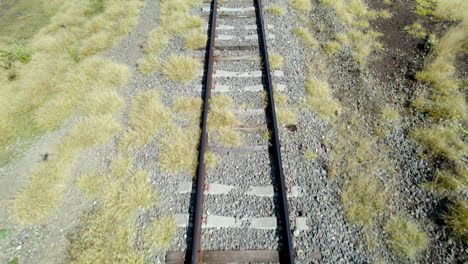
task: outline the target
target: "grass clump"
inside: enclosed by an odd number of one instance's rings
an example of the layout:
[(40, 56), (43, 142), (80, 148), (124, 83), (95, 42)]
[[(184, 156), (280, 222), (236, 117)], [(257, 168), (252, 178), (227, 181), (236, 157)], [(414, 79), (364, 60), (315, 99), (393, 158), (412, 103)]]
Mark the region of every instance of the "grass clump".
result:
[(319, 115), (322, 118), (329, 121), (337, 118), (340, 108), (340, 104), (333, 98), (331, 90), (327, 82), (322, 81), (315, 78), (310, 78), (305, 85), (306, 91), (308, 96), (303, 104), (304, 107), (309, 108), (313, 108)]
[(422, 25), (420, 23), (416, 22), (409, 26), (407, 26), (403, 29), (409, 34), (417, 37), (424, 38), (428, 35), (427, 34), (424, 29)]
[(0, 46), (0, 66), (6, 70), (8, 70), (12, 68), (15, 62), (19, 61), (24, 63), (28, 62), (33, 54), (33, 53), (32, 49), (24, 45), (18, 43), (14, 43), (4, 47)]
[(188, 83), (190, 81), (196, 78), (202, 67), (199, 61), (193, 58), (185, 56), (175, 55), (168, 56), (169, 57), (164, 65), (163, 74), (168, 78), (176, 81), (180, 81), (184, 83)]
[(294, 109), (281, 107), (276, 107), (275, 112), (276, 110), (276, 115), (278, 123), (286, 125), (292, 124), (296, 124), (297, 122), (297, 115)]
[(198, 156), (198, 152), (197, 145), (198, 147), (200, 133), (198, 128), (183, 128), (177, 127), (172, 129), (164, 136), (160, 140), (161, 151), (157, 161), (159, 167), (171, 173), (176, 173), (185, 172), (194, 175), (198, 164), (197, 158)]
[(462, 195), (464, 191), (468, 189), (468, 172), (466, 168), (458, 168), (454, 170), (446, 170), (440, 169), (435, 173), (434, 180), (430, 184), (430, 186), (438, 191), (439, 193), (447, 195), (457, 194)]
[(450, 207), (449, 213), (445, 216), (445, 220), (449, 229), (455, 236), (465, 242), (468, 238), (468, 202), (465, 200), (460, 200)]
[(219, 162), (219, 161), (218, 157), (214, 154), (210, 152), (207, 152), (205, 155), (204, 159), (206, 167), (209, 168), (214, 168), (218, 166)]
[(74, 126), (69, 133), (69, 140), (73, 147), (79, 147), (83, 148), (106, 143), (121, 130), (120, 125), (116, 119), (110, 115), (102, 115), (100, 116), (92, 116), (85, 118), (80, 119)]
[(289, 4), (295, 9), (302, 12), (309, 12), (313, 9), (312, 8), (311, 0), (289, 0)]
[(310, 149), (306, 149), (308, 150), (305, 150), (303, 154), (305, 155), (303, 156), (309, 160), (313, 161), (317, 159), (318, 155), (317, 154), (314, 150)]
[(121, 146), (125, 149), (128, 147), (137, 147), (142, 146), (150, 142), (157, 133), (162, 129), (170, 127), (172, 123), (172, 116), (169, 110), (165, 107), (161, 101), (160, 96), (156, 91), (149, 91), (138, 95), (133, 101), (133, 104), (129, 116), (131, 129), (125, 133), (121, 142)]
[(344, 207), (344, 212), (347, 218), (353, 221), (364, 225), (365, 226), (371, 226), (373, 222), (385, 209), (386, 193), (381, 191), (383, 189), (378, 178), (370, 176), (358, 176), (345, 183), (343, 187), (342, 200)]
[(279, 5), (275, 4), (274, 4), (270, 6), (265, 8), (265, 10), (271, 14), (276, 16), (281, 17), (285, 15), (285, 9)]
[(381, 115), (384, 120), (391, 121), (398, 121), (400, 118), (400, 116), (397, 110), (394, 109), (389, 107), (386, 107), (382, 109), (382, 111)]
[(271, 69), (278, 69), (282, 68), (283, 64), (283, 60), (284, 60), (283, 56), (277, 53), (272, 53), (268, 55), (269, 59), (269, 64)]
[(155, 30), (150, 33), (148, 40), (144, 46), (144, 52), (149, 55), (157, 56), (165, 49), (168, 44), (169, 40), (169, 38), (165, 32), (161, 30)]
[(6, 229), (0, 229), (0, 240), (1, 240), (5, 239), (11, 235), (11, 231)]
[(207, 42), (207, 36), (202, 31), (196, 30), (185, 36), (184, 43), (185, 48), (189, 50), (194, 50), (196, 49), (205, 47)]
[(317, 40), (313, 37), (309, 30), (303, 27), (297, 27), (294, 29), (294, 33), (303, 41), (306, 46), (315, 47), (317, 47), (319, 44)]
[(144, 58), (138, 62), (138, 67), (141, 73), (145, 75), (151, 74), (152, 73), (159, 69), (160, 65), (159, 61), (157, 57), (152, 55), (153, 56), (151, 56)]
[(199, 121), (201, 115), (202, 105), (202, 101), (200, 98), (196, 97), (179, 97), (174, 100), (173, 105), (173, 111), (179, 115), (180, 116), (188, 120), (195, 122)]
[[(76, 264), (93, 263), (97, 262), (102, 263), (144, 263), (145, 257), (145, 253), (135, 248), (135, 239), (134, 235), (136, 231), (135, 221), (137, 217), (136, 212), (141, 209), (145, 209), (157, 202), (157, 193), (149, 186), (148, 181), (149, 173), (142, 170), (134, 170), (132, 162), (120, 162), (123, 160), (130, 160), (119, 156), (112, 162), (110, 172), (99, 176), (95, 181), (95, 187), (100, 189), (92, 196), (97, 202), (97, 207), (95, 211), (84, 219), (80, 229), (70, 239), (68, 262)], [(129, 166), (126, 168), (121, 167), (125, 164)], [(113, 168), (118, 168), (116, 172)], [(89, 192), (85, 188), (85, 192)]]
[(330, 54), (334, 54), (338, 52), (342, 49), (342, 47), (340, 43), (336, 41), (328, 41), (324, 46), (324, 50), (328, 53)]
[(113, 91), (95, 91), (86, 96), (85, 100), (80, 103), (79, 107), (81, 111), (87, 115), (100, 115), (111, 114), (116, 113), (122, 110), (125, 105), (124, 101), (117, 92)]
[(441, 126), (437, 126), (428, 128), (422, 128), (413, 130), (410, 136), (421, 144), (433, 154), (440, 156), (445, 157), (453, 161), (462, 162), (463, 157), (468, 150), (468, 145), (464, 142), (463, 138), (464, 136), (457, 129), (453, 127)]
[(152, 226), (146, 230), (145, 234), (144, 234), (146, 242), (155, 245), (160, 249), (164, 249), (169, 247), (175, 235), (176, 230), (175, 219), (173, 216), (166, 216), (160, 218), (153, 222)]
[(216, 95), (211, 98), (210, 106), (210, 110), (208, 114), (208, 128), (209, 132), (214, 133), (222, 145), (235, 146), (240, 144), (240, 136), (239, 132), (235, 131), (233, 127), (240, 125), (240, 121), (238, 119), (232, 111), (233, 105), (232, 99), (226, 95), (222, 94), (220, 95)]
[(420, 230), (415, 224), (405, 217), (399, 216), (394, 216), (388, 220), (385, 226), (385, 230), (389, 238), (388, 242), (395, 253), (401, 256), (412, 260), (416, 258), (418, 254), (426, 248), (428, 244), (428, 238), (426, 233)]

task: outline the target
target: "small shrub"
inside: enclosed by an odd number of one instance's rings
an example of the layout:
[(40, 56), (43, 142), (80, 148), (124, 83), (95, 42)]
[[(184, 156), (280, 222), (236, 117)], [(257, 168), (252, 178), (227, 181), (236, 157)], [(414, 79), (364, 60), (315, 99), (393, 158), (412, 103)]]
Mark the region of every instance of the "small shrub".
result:
[(404, 217), (400, 216), (394, 216), (388, 220), (385, 226), (385, 230), (389, 238), (388, 242), (395, 253), (403, 257), (410, 259), (415, 259), (419, 253), (423, 251), (427, 247), (428, 243), (428, 237), (426, 233), (422, 231), (420, 231), (418, 227), (408, 219)]
[(196, 78), (199, 72), (201, 71), (202, 67), (199, 61), (193, 58), (185, 56), (175, 55), (171, 55), (167, 60), (165, 64), (164, 63), (163, 74), (168, 78), (176, 81), (180, 81), (186, 83)]

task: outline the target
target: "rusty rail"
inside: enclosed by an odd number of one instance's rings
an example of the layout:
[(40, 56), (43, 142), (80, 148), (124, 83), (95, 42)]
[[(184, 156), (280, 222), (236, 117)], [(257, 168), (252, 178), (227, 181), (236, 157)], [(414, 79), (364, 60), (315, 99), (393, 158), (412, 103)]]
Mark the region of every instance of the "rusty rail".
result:
[(272, 145), (276, 168), (275, 172), (278, 186), (278, 195), (280, 219), (280, 224), (282, 228), (282, 245), (280, 255), (280, 263), (294, 263), (294, 251), (292, 242), (289, 218), (289, 213), (285, 180), (282, 163), (281, 151), (275, 107), (271, 74), (270, 69), (267, 45), (262, 8), (262, 0), (254, 0), (256, 6), (257, 22), (259, 26), (261, 53), (263, 59), (264, 67), (265, 86), (268, 96), (268, 101), (267, 114), (270, 118), (269, 123), (272, 134)]
[(204, 87), (204, 104), (201, 125), (201, 137), (196, 184), (196, 196), (194, 212), (194, 221), (191, 248), (191, 263), (196, 264), (201, 263), (202, 258), (201, 253), (201, 235), (203, 212), (203, 208), (204, 190), (206, 169), (204, 161), (205, 154), (207, 149), (208, 141), (207, 123), (209, 107), (209, 103), (211, 95), (212, 84), (213, 66), (214, 61), (213, 60), (216, 32), (216, 21), (218, 4), (217, 0), (213, 0), (212, 3), (209, 25), (211, 26), (209, 33), (209, 39), (206, 58), (206, 77)]

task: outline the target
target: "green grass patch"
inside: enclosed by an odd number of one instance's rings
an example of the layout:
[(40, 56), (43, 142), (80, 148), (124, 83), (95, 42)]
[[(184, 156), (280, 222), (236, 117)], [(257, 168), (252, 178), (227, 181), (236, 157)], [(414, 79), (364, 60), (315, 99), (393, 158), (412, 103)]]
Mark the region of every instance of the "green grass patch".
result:
[(416, 224), (415, 224), (405, 217), (399, 216), (395, 216), (390, 218), (385, 226), (385, 230), (389, 238), (388, 242), (394, 252), (400, 256), (410, 259), (415, 259), (419, 253), (423, 251), (427, 247), (428, 243), (428, 238), (427, 234), (419, 229)]
[(99, 14), (103, 12), (105, 7), (104, 6), (104, 0), (89, 0), (89, 4), (88, 8), (85, 12), (85, 14), (88, 18), (89, 17)]
[(11, 235), (11, 231), (4, 229), (0, 229), (0, 240), (1, 240), (5, 239)]

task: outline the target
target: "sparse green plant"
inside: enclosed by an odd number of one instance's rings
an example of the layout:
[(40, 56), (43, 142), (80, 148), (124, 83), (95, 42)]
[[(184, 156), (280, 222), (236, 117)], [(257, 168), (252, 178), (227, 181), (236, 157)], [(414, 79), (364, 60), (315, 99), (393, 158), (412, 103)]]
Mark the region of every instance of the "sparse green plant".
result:
[(18, 264), (19, 262), (19, 258), (14, 258), (14, 259), (8, 262), (8, 264)]
[(408, 34), (413, 35), (417, 37), (423, 38), (427, 36), (427, 34), (425, 31), (425, 30), (421, 24), (417, 22), (416, 22), (409, 26), (406, 26), (404, 29)]
[(397, 121), (400, 119), (400, 115), (399, 115), (398, 111), (390, 107), (386, 107), (382, 109), (382, 114), (381, 114), (383, 119), (389, 121)]
[(266, 11), (273, 15), (281, 17), (285, 15), (285, 9), (279, 5), (275, 4), (274, 4), (265, 8)]
[(427, 247), (428, 243), (428, 237), (426, 233), (422, 231), (412, 222), (408, 218), (400, 216), (392, 216), (387, 222), (385, 226), (385, 230), (388, 236), (388, 242), (394, 252), (399, 255), (406, 258), (411, 259), (415, 259), (418, 255), (421, 252)]
[(269, 131), (264, 132), (262, 136), (262, 138), (266, 141), (270, 141), (271, 137), (272, 137), (271, 132), (272, 131), (267, 130)]
[(176, 81), (180, 81), (184, 83), (187, 83), (195, 78), (202, 69), (201, 65), (199, 61), (193, 58), (185, 56), (175, 55), (171, 55), (164, 64), (163, 73), (166, 77)]
[(1, 240), (5, 239), (11, 235), (11, 231), (6, 229), (0, 229), (0, 240)]
[(422, 16), (431, 15), (433, 15), (437, 5), (438, 0), (416, 0), (416, 10), (413, 12), (415, 13)]
[(318, 42), (312, 35), (309, 31), (309, 30), (303, 27), (297, 27), (294, 29), (294, 33), (303, 41), (305, 45), (312, 47), (316, 47), (320, 44)]
[(387, 19), (392, 17), (392, 15), (389, 11), (385, 10), (380, 12), (379, 11), (378, 15), (383, 18)]
[(337, 118), (340, 107), (340, 104), (334, 99), (332, 95), (331, 90), (327, 82), (322, 81), (315, 78), (311, 78), (306, 82), (305, 86), (308, 96), (306, 100), (303, 105), (304, 107), (308, 108), (312, 107), (320, 116), (322, 118), (326, 120), (332, 120)]
[(89, 17), (102, 13), (104, 10), (104, 1), (102, 0), (90, 0), (88, 9), (84, 12), (85, 15)]
[(311, 0), (289, 0), (289, 4), (295, 9), (302, 12), (308, 12), (312, 10), (312, 7)]
[(33, 54), (33, 50), (28, 47), (24, 45), (18, 43), (15, 43), (8, 45), (5, 47), (1, 47), (0, 45), (0, 66), (7, 70), (12, 68), (14, 63), (17, 61), (25, 62), (29, 61), (29, 60)]
[(152, 226), (146, 230), (145, 235), (145, 240), (146, 242), (156, 246), (161, 249), (164, 249), (169, 247), (175, 235), (176, 229), (175, 220), (174, 216), (165, 216), (160, 218), (153, 222)]
[(283, 56), (277, 53), (271, 53), (267, 56), (269, 57), (269, 61), (270, 69), (278, 69), (282, 68), (283, 64), (283, 60), (284, 60)]
[(324, 46), (324, 50), (328, 53), (330, 54), (334, 54), (338, 52), (342, 49), (342, 47), (340, 43), (336, 41), (328, 41)]
[(315, 151), (311, 149), (308, 149), (304, 151), (304, 157), (312, 161), (316, 160), (318, 156), (316, 152)]

